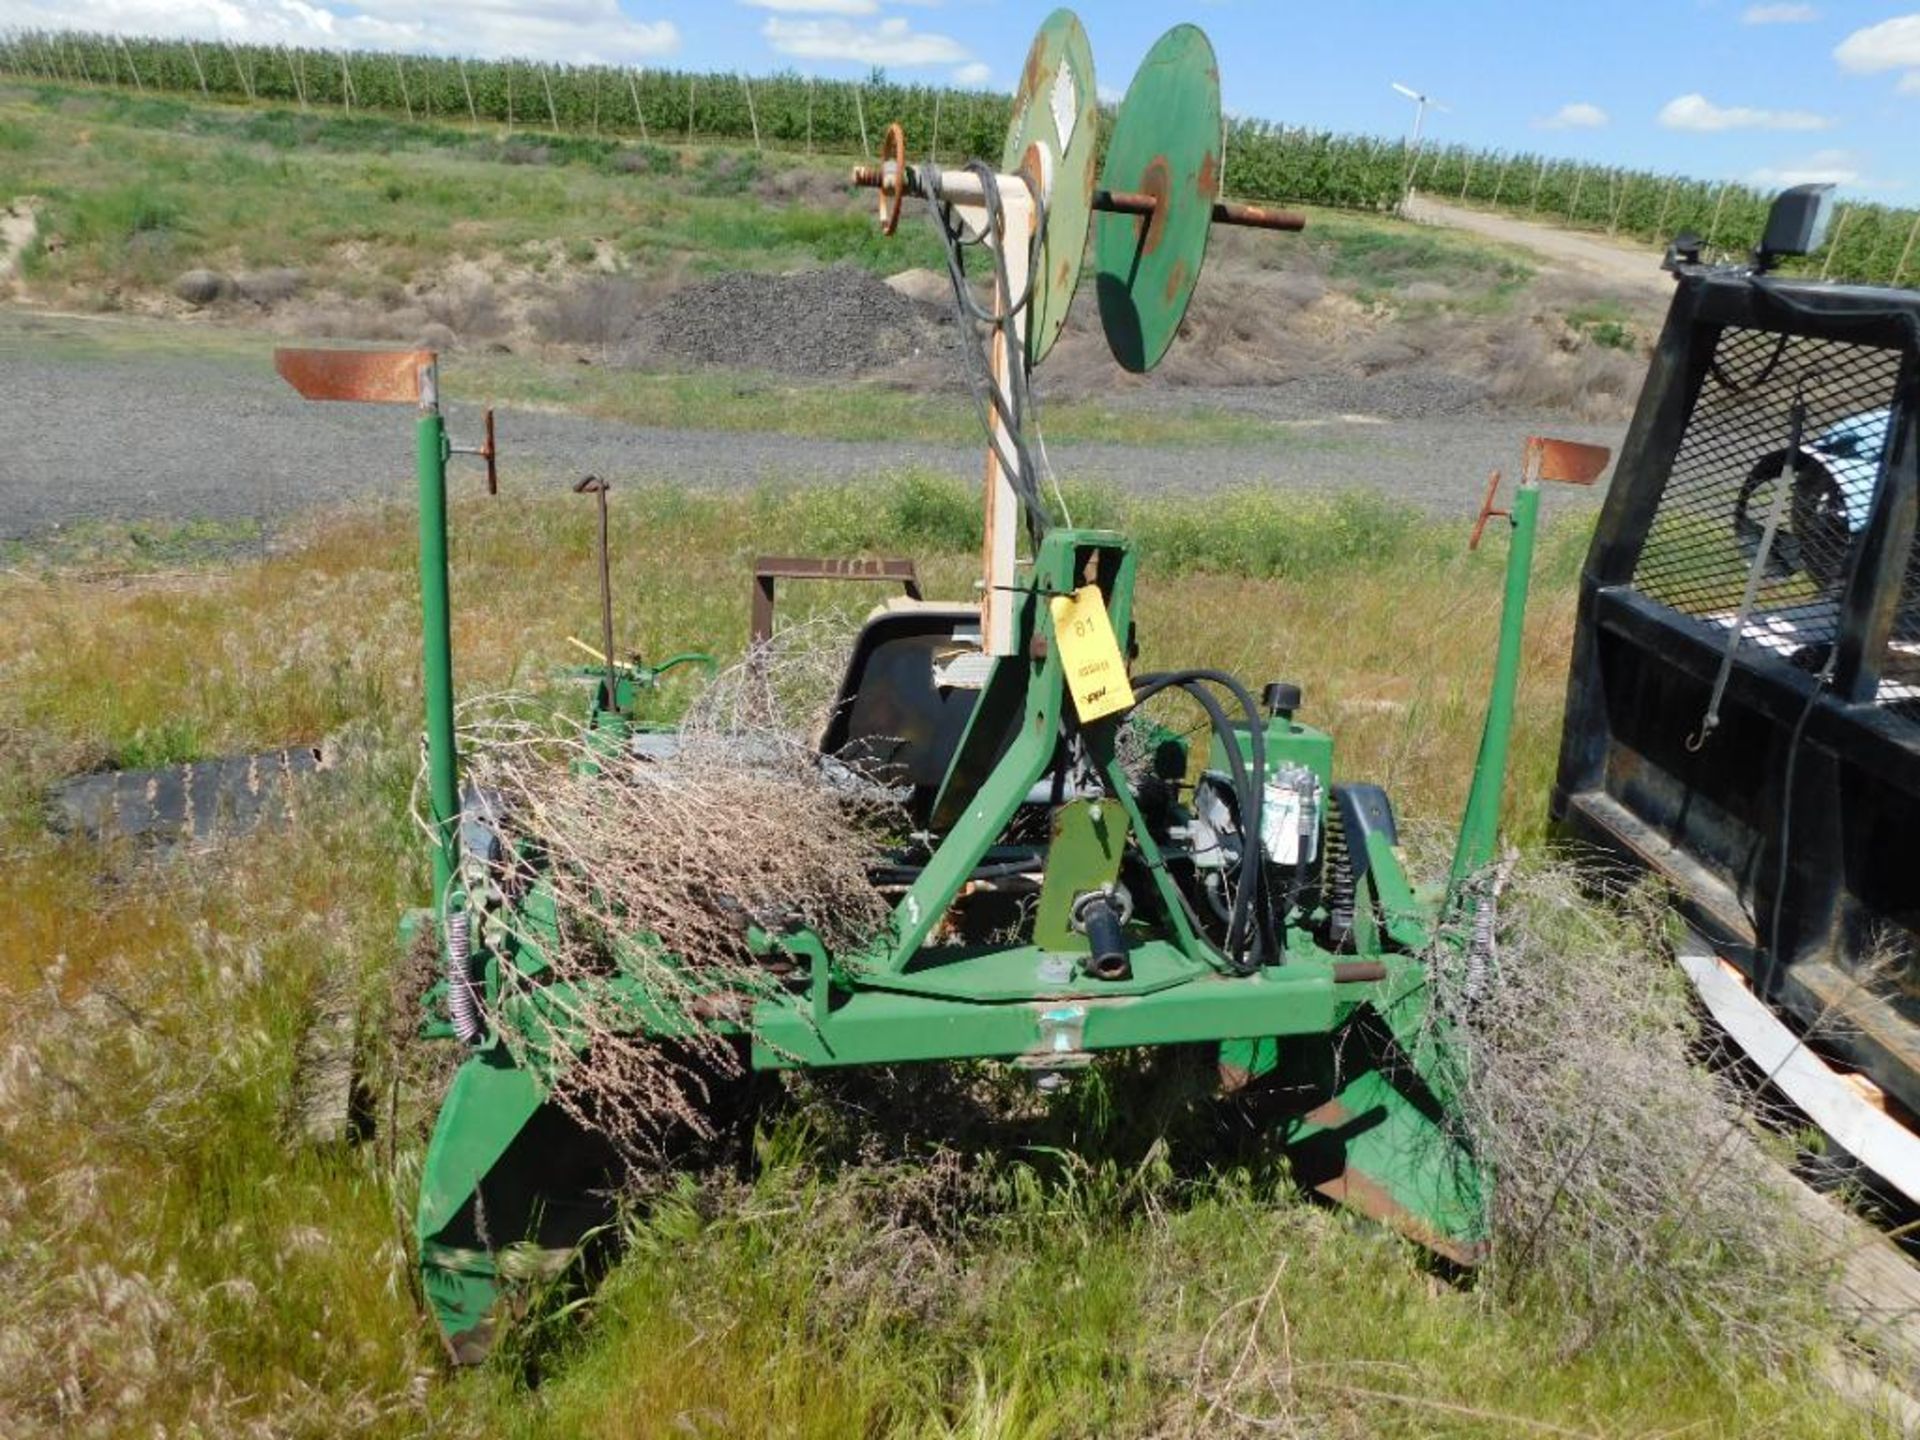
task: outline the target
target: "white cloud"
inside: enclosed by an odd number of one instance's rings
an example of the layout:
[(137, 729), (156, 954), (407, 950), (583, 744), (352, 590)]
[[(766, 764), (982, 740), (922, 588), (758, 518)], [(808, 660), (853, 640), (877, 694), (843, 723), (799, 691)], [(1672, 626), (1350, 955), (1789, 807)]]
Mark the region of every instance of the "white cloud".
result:
[(877, 25), (863, 27), (842, 19), (816, 20), (788, 20), (776, 16), (768, 18), (761, 32), (773, 49), (801, 59), (857, 62), (865, 65), (916, 67), (967, 63), (973, 59), (970, 51), (956, 39), (940, 34), (913, 31), (907, 19), (896, 17), (881, 20)]
[(977, 87), (986, 85), (991, 78), (991, 68), (985, 63), (978, 60), (957, 67), (953, 76), (956, 83), (964, 86)]
[(1826, 149), (1779, 167), (1763, 167), (1750, 172), (1748, 182), (1760, 188), (1782, 188), (1811, 183), (1830, 183), (1838, 185), (1853, 185), (1861, 182), (1863, 178), (1858, 159), (1849, 151), (1838, 149)]
[(333, 48), (366, 48), (487, 56), (508, 55), (580, 63), (641, 61), (672, 53), (680, 44), (679, 29), (670, 21), (638, 21), (623, 13), (617, 0), (473, 0), (453, 11), (434, 0), (171, 0), (0, 0), (0, 31), (12, 28), (78, 29), (126, 34), (176, 36)]
[(1714, 104), (1698, 92), (1672, 99), (1658, 114), (1659, 124), (1670, 129), (1699, 132), (1719, 132), (1741, 129), (1808, 131), (1830, 128), (1834, 123), (1831, 118), (1807, 111), (1773, 110), (1741, 106), (1724, 107)]
[(1815, 5), (1790, 3), (1764, 3), (1749, 6), (1741, 16), (1742, 23), (1749, 25), (1796, 24), (1818, 21), (1821, 13)]
[(1586, 102), (1573, 102), (1564, 105), (1552, 115), (1535, 122), (1537, 127), (1547, 129), (1599, 128), (1609, 123), (1610, 118), (1607, 112), (1599, 106)]
[(846, 16), (869, 16), (878, 12), (878, 0), (740, 0), (741, 4), (754, 8), (783, 13)]
[(1913, 95), (1920, 96), (1920, 68), (1909, 72), (1902, 77), (1897, 87), (1898, 93), (1905, 95)]
[(1869, 74), (1893, 70), (1920, 70), (1920, 12), (1895, 17), (1852, 33), (1843, 40), (1833, 53), (1842, 68), (1855, 73)]

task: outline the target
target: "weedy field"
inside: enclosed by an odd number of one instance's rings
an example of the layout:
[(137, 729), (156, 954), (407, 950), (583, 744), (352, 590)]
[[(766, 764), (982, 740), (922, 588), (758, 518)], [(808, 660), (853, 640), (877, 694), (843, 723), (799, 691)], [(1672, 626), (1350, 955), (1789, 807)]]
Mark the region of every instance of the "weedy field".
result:
[[(1192, 1435), (1852, 1436), (1884, 1433), (1828, 1383), (1843, 1337), (1821, 1298), (1829, 1261), (1758, 1195), (1736, 1208), (1679, 1142), (1640, 1157), (1600, 1115), (1660, 1113), (1680, 1139), (1745, 1133), (1693, 1060), (1694, 1026), (1646, 917), (1588, 903), (1539, 852), (1586, 523), (1558, 516), (1542, 536), (1506, 824), (1525, 856), (1508, 947), (1522, 1002), (1497, 1008), (1533, 1075), (1479, 1092), (1494, 1114), (1531, 1101), (1495, 1263), (1472, 1284), (1431, 1269), (1408, 1244), (1304, 1199), (1274, 1155), (1226, 1142), (1186, 1060), (1104, 1066), (1058, 1097), (972, 1066), (789, 1088), (743, 1153), (682, 1174), (635, 1177), (617, 1261), (596, 1288), (548, 1287), (486, 1367), (450, 1375), (413, 1295), (408, 1220), (440, 1077), (413, 1035), (412, 978), (396, 921), (427, 892), (425, 849), (410, 816), (421, 713), (413, 514), (375, 502), (266, 528), (187, 515), (26, 536), (0, 562), (0, 1289), (0, 1434), (1045, 1436)], [(149, 319), (91, 336), (43, 313), (9, 317), (20, 344), (220, 369), (258, 363), (261, 332), (429, 342), (461, 351), (448, 380), (470, 394), (642, 423), (847, 438), (971, 436), (963, 398), (925, 403), (941, 357), (841, 383), (660, 362), (605, 316), (639, 316), (719, 272), (850, 265), (859, 279), (933, 259), (916, 235), (883, 253), (828, 165), (777, 176), (749, 153), (545, 137), (14, 85), (0, 87), (0, 198), (36, 196), (18, 281), (28, 303)], [(1141, 657), (1302, 683), (1307, 718), (1337, 734), (1340, 773), (1387, 786), (1429, 873), (1466, 790), (1490, 666), (1503, 556), (1465, 552), (1463, 529), (1369, 492), (1318, 500), (1236, 489), (1178, 500), (1068, 487), (1075, 521), (1124, 526), (1142, 547)], [(1224, 243), (1161, 385), (1110, 397), (1063, 345), (1048, 437), (1189, 446), (1298, 443), (1247, 397), (1299, 378), (1424, 414), (1438, 367), (1448, 414), (1622, 413), (1648, 321), (1629, 301), (1538, 274), (1516, 254), (1367, 217), (1324, 215), (1284, 256)], [(619, 485), (612, 536), (621, 644), (649, 657), (696, 645), (733, 657), (745, 641), (748, 558), (763, 551), (914, 555), (934, 596), (967, 597), (978, 566), (975, 487), (907, 469), (874, 482), (728, 491)], [(463, 692), (530, 691), (579, 706), (567, 637), (597, 634), (592, 509), (528, 467), (495, 499), (463, 478), (452, 518), (456, 665)], [(326, 758), (284, 822), (212, 844), (95, 843), (49, 824), (47, 787), (67, 776), (310, 744)], [(301, 1121), (326, 1037), (345, 1033), (360, 1077), (347, 1138), (313, 1141)], [(781, 599), (795, 617), (866, 602), (799, 584)], [(657, 697), (663, 719), (692, 701), (698, 682), (676, 678)]]
[[(0, 684), (0, 1044), (0, 1278), (12, 1300), (0, 1325), (0, 1426), (6, 1433), (1043, 1435), (1188, 1434), (1848, 1435), (1874, 1433), (1823, 1381), (1834, 1330), (1819, 1314), (1817, 1268), (1764, 1300), (1776, 1332), (1756, 1340), (1751, 1317), (1699, 1314), (1657, 1262), (1641, 1277), (1520, 1264), (1468, 1286), (1426, 1270), (1408, 1245), (1302, 1200), (1271, 1161), (1219, 1158), (1176, 1073), (1120, 1067), (1044, 1106), (970, 1070), (801, 1094), (758, 1136), (758, 1166), (656, 1180), (625, 1221), (625, 1256), (595, 1292), (553, 1292), (481, 1372), (448, 1376), (411, 1296), (405, 1224), (433, 1097), (398, 1004), (396, 916), (425, 890), (424, 849), (407, 818), (419, 713), (411, 516), (378, 507), (313, 518), (241, 564), (127, 562), (102, 544), (84, 569), (30, 553), (0, 578), (9, 625)], [(1501, 579), (1498, 553), (1465, 554), (1458, 533), (1363, 496), (1312, 505), (1247, 494), (1206, 505), (1069, 495), (1079, 521), (1124, 520), (1142, 542), (1144, 663), (1168, 657), (1301, 681), (1311, 718), (1336, 730), (1344, 773), (1380, 781), (1427, 831), (1455, 814), (1471, 763)], [(693, 642), (738, 651), (748, 559), (773, 534), (801, 550), (916, 552), (936, 594), (963, 594), (973, 568), (974, 499), (964, 487), (912, 474), (884, 486), (721, 497), (630, 491), (614, 507), (621, 641), (652, 655)], [(455, 650), (463, 687), (543, 686), (596, 621), (589, 508), (563, 499), (484, 498), (467, 490), (454, 507)], [(103, 847), (48, 831), (39, 803), (48, 782), (86, 766), (159, 764), (270, 745), (325, 742), (336, 762), (284, 826), (206, 848)], [(1565, 522), (1546, 535), (1530, 636), (1508, 828), (1526, 844), (1538, 840), (1584, 527)], [(296, 1137), (304, 1037), (320, 1016), (356, 1014), (367, 1088), (354, 1140), (316, 1145)], [(1625, 953), (1680, 1034), (1685, 1012), (1634, 929), (1568, 901), (1548, 925), (1575, 957)], [(836, 597), (796, 588), (796, 615)]]

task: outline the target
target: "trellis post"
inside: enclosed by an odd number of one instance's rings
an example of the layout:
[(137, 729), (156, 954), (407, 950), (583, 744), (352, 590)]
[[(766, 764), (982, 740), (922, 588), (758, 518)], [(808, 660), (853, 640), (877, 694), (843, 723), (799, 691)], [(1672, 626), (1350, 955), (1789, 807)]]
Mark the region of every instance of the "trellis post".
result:
[(1917, 216), (1903, 250), (1893, 278), (1893, 286), (1898, 287), (1902, 284), (1908, 263), (1915, 249), (1916, 242), (1920, 240), (1920, 216)]

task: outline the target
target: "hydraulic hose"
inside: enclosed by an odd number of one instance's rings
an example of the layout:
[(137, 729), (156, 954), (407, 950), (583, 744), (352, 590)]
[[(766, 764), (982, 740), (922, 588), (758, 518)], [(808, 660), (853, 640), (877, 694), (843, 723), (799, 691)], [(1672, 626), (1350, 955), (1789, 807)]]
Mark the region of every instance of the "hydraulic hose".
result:
[[(1168, 689), (1177, 688), (1203, 707), (1228, 759), (1244, 834), (1239, 879), (1229, 917), (1225, 949), (1230, 963), (1241, 973), (1253, 973), (1277, 953), (1269, 906), (1264, 902), (1265, 876), (1260, 838), (1261, 813), (1266, 772), (1265, 733), (1258, 707), (1250, 692), (1235, 677), (1219, 671), (1198, 669), (1135, 677), (1136, 704)], [(1210, 684), (1229, 690), (1247, 718), (1249, 756), (1242, 757), (1239, 742), (1219, 700), (1204, 687)]]
[[(1018, 343), (1017, 316), (1031, 304), (1037, 271), (1039, 238), (1045, 233), (1046, 200), (1029, 181), (1035, 207), (1034, 249), (1025, 286), (1017, 297), (1011, 293), (1010, 277), (1002, 247), (989, 245), (994, 265), (995, 293), (1008, 299), (1003, 311), (982, 305), (971, 289), (966, 273), (964, 232), (954, 221), (951, 204), (939, 201), (929, 206), (929, 216), (942, 244), (955, 302), (965, 334), (962, 346), (977, 407), (1000, 466), (1012, 479), (1025, 511), (1030, 538), (1036, 543), (1053, 521), (1040, 496), (1035, 468), (1024, 430), (1031, 403), (1026, 356)], [(972, 161), (966, 168), (980, 183), (987, 235), (1005, 235), (1004, 210), (997, 173), (986, 162)], [(1003, 398), (994, 384), (987, 361), (980, 354), (973, 325), (976, 321), (1005, 338), (1011, 360), (1006, 377), (1010, 396)], [(940, 168), (930, 162), (920, 168), (929, 196), (940, 194)], [(1004, 427), (1014, 453), (1009, 456), (994, 429), (996, 417)]]

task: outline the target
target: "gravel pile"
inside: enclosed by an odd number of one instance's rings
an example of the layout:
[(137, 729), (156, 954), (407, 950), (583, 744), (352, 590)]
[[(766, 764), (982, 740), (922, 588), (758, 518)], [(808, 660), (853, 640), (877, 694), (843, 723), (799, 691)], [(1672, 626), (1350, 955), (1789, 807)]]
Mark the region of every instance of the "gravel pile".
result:
[(879, 371), (920, 356), (943, 352), (952, 345), (951, 329), (938, 310), (903, 296), (866, 270), (846, 264), (785, 275), (730, 273), (681, 289), (642, 316), (638, 327), (639, 357), (666, 355), (690, 363), (809, 376), (854, 376)]

